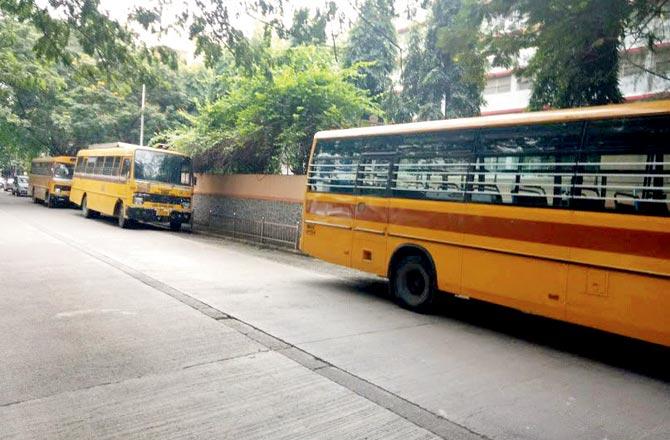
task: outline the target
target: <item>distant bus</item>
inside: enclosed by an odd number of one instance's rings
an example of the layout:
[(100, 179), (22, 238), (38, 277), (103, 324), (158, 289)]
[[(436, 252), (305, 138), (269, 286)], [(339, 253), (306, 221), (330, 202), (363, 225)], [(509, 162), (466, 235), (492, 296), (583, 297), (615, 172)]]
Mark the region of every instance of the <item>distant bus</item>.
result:
[(155, 223), (169, 225), (170, 229), (177, 231), (181, 229), (182, 224), (190, 221), (192, 212), (193, 178), (191, 159), (183, 154), (159, 149), (121, 143), (94, 145), (89, 149), (78, 151), (70, 200), (82, 209), (83, 215), (88, 218), (101, 214), (116, 217), (120, 227), (125, 228), (134, 222)]
[(591, 327), (670, 346), (670, 101), (652, 102), (320, 132), (316, 135), (310, 161), (304, 212), (302, 250), (317, 258), (390, 278), (390, 289), (401, 306), (418, 311), (428, 310), (438, 291), (499, 304), (535, 314)]
[(31, 164), (31, 169), (29, 177), (29, 194), (35, 203), (43, 202), (47, 207), (52, 208), (58, 204), (65, 204), (69, 203), (69, 197), (72, 181), (75, 159), (74, 157), (66, 156), (59, 156), (57, 157), (46, 157), (34, 159)]

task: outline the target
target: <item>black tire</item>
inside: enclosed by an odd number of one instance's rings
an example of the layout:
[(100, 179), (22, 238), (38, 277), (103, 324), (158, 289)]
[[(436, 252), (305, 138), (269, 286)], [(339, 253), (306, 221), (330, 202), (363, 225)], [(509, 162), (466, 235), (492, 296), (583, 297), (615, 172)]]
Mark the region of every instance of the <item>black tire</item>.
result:
[(55, 203), (53, 199), (47, 191), (45, 198), (45, 200), (44, 202), (47, 207), (50, 208), (50, 209), (55, 207)]
[(95, 211), (88, 209), (87, 202), (87, 198), (85, 195), (82, 200), (81, 209), (82, 209), (82, 213), (85, 218), (93, 218), (95, 217), (97, 213)]
[(178, 232), (180, 231), (182, 226), (182, 222), (174, 220), (170, 221), (170, 226), (169, 226), (171, 231)]
[(125, 229), (130, 228), (132, 221), (125, 216), (125, 210), (122, 202), (119, 202), (115, 209), (115, 215), (117, 219), (117, 223), (120, 228)]
[(424, 257), (417, 255), (410, 255), (402, 258), (394, 268), (391, 278), (391, 290), (397, 302), (403, 307), (413, 311), (424, 313), (430, 310), (435, 298), (436, 288), (435, 275), (431, 265)]

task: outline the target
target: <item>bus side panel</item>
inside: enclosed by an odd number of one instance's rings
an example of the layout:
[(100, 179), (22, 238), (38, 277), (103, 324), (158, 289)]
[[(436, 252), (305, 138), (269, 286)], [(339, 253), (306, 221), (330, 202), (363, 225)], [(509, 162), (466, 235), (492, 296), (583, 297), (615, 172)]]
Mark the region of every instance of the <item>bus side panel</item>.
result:
[(567, 320), (575, 323), (670, 346), (670, 320), (667, 315), (670, 308), (670, 279), (580, 266), (572, 266), (569, 271), (569, 289), (567, 305)]
[(120, 189), (120, 185), (118, 183), (102, 181), (101, 184), (101, 190), (100, 194), (101, 202), (101, 206), (100, 212), (106, 215), (110, 216), (114, 215), (114, 211), (118, 200), (119, 200)]
[[(87, 199), (87, 204), (89, 208), (104, 215), (113, 215), (113, 204), (111, 204), (112, 195), (107, 194), (107, 185), (112, 185), (108, 182), (96, 179), (84, 179), (85, 184), (83, 186), (85, 190)], [(112, 207), (110, 209), (110, 203)]]
[(72, 203), (78, 206), (81, 206), (82, 199), (84, 194), (82, 187), (81, 188), (82, 182), (80, 178), (74, 178), (69, 198)]
[(355, 199), (353, 196), (315, 193), (307, 193), (304, 210), (304, 224), (302, 242), (302, 250), (309, 255), (336, 264), (351, 267), (351, 252), (353, 236), (352, 226)]
[(463, 294), (479, 299), (515, 308), (526, 312), (558, 319), (565, 319), (565, 307), (567, 284), (568, 264), (475, 249), (463, 249)]

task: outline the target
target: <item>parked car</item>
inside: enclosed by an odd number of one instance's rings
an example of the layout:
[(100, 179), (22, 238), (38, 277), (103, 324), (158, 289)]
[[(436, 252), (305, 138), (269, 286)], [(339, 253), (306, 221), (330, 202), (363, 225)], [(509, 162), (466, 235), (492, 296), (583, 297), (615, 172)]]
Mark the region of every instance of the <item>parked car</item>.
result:
[(16, 196), (28, 196), (28, 176), (19, 176), (14, 179), (12, 194)]
[(12, 191), (14, 182), (14, 179), (10, 177), (6, 179), (4, 187), (4, 191)]
[(5, 188), (5, 179), (1, 177), (0, 178), (0, 190)]

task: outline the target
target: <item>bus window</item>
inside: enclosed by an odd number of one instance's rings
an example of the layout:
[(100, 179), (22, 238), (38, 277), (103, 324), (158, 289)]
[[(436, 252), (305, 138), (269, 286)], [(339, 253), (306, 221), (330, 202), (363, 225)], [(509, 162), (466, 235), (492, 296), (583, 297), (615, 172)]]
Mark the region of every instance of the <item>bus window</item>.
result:
[(568, 207), (569, 203), (574, 171), (583, 128), (583, 123), (564, 123), (506, 128), (497, 128), (482, 130), (477, 161), (471, 188), (467, 192), (473, 202), (545, 207)]
[(336, 140), (332, 141), (318, 141), (313, 159), (308, 171), (308, 185), (311, 192), (319, 192), (349, 194), (353, 193), (354, 189), (360, 149), (360, 142), (356, 141), (343, 141)]
[(102, 170), (102, 174), (106, 176), (108, 176), (112, 175), (112, 171), (113, 167), (114, 157), (110, 156), (108, 156), (104, 158), (104, 160)]
[(82, 173), (85, 171), (84, 168), (85, 158), (83, 157), (79, 157), (78, 156), (76, 165), (75, 170), (76, 173)]
[(106, 159), (103, 157), (97, 157), (95, 167), (92, 173), (99, 176), (103, 174), (104, 159)]
[(124, 158), (122, 167), (121, 172), (121, 178), (124, 179), (128, 179), (130, 176), (130, 159), (128, 158)]
[(399, 197), (440, 200), (463, 201), (469, 166), (472, 159), (472, 143), (474, 139), (474, 132), (458, 132), (438, 135), (406, 136), (399, 140), (398, 149), (399, 158), (396, 163), (392, 180), (393, 195)]
[(670, 118), (664, 117), (641, 118), (598, 121), (589, 123), (585, 145), (576, 176), (574, 206), (581, 209), (615, 211), (653, 215), (667, 215), (669, 211), (669, 164), (665, 160), (667, 156), (663, 154), (663, 150), (667, 150), (665, 143), (670, 133)]
[(365, 155), (361, 159), (357, 170), (356, 187), (359, 194), (366, 195), (385, 195), (388, 183), (391, 161), (389, 156)]
[(85, 173), (90, 175), (94, 173), (94, 170), (96, 166), (96, 158), (94, 157), (87, 157), (86, 160)]
[(69, 164), (55, 163), (53, 167), (53, 176), (60, 179), (71, 179), (73, 175), (73, 166)]
[(120, 173), (120, 166), (121, 158), (117, 156), (115, 156), (113, 162), (112, 167), (112, 171), (111, 175), (114, 176), (118, 177)]

